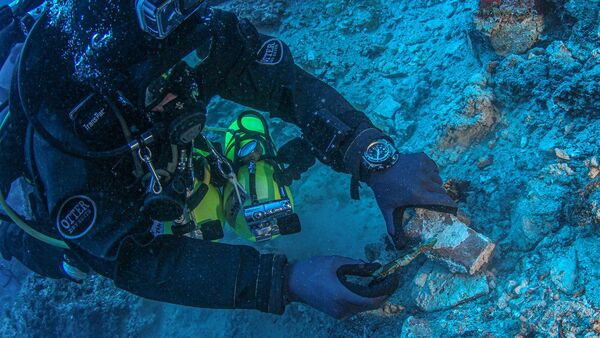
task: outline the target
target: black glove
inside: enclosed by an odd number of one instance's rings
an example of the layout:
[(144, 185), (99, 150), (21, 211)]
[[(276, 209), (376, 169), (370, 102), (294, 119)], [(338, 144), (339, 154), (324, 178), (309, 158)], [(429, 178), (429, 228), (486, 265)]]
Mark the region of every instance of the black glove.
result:
[(295, 138), (285, 144), (278, 150), (277, 161), (281, 166), (285, 165), (282, 171), (275, 173), (275, 179), (280, 185), (290, 186), (293, 180), (299, 180), (302, 174), (315, 164), (316, 160), (314, 155), (311, 149), (311, 145), (305, 140), (301, 138)]
[(402, 244), (402, 234), (401, 223), (403, 210), (407, 208), (423, 208), (431, 210), (456, 214), (457, 210), (457, 205), (448, 195), (442, 186), (442, 181), (439, 173), (439, 169), (435, 162), (424, 153), (416, 153), (412, 154), (400, 154), (398, 160), (391, 168), (378, 172), (372, 172), (366, 180), (368, 185), (373, 189), (376, 199), (385, 219), (388, 233), (397, 244)]
[(348, 281), (348, 276), (355, 276), (370, 277), (381, 265), (376, 263), (367, 263), (340, 256), (321, 256), (294, 263), (288, 266), (287, 275), (287, 281), (288, 295), (292, 301), (299, 301), (307, 304), (338, 319), (342, 319), (360, 312), (379, 308), (386, 299), (397, 289), (399, 282), (399, 277), (395, 274), (372, 286), (366, 286)]

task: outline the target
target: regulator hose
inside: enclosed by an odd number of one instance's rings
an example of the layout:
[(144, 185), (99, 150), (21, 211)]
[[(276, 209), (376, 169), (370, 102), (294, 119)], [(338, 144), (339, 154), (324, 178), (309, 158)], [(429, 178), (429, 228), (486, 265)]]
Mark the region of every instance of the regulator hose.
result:
[(32, 227), (17, 214), (8, 204), (2, 192), (0, 192), (0, 205), (13, 222), (17, 225), (24, 231), (31, 236), (43, 242), (56, 247), (64, 249), (69, 249), (68, 245), (65, 242), (43, 234)]

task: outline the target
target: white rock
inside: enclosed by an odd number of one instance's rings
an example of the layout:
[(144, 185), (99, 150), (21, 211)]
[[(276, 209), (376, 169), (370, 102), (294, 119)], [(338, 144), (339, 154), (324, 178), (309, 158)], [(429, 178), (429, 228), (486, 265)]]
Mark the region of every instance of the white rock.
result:
[(394, 115), (402, 106), (390, 96), (388, 95), (381, 101), (374, 110), (375, 114), (379, 115), (384, 118), (389, 119), (393, 119)]
[[(488, 293), (490, 289), (487, 282), (487, 277), (483, 274), (475, 275), (455, 274), (450, 272), (445, 268), (431, 261), (423, 265), (417, 274), (417, 278), (413, 282), (413, 288), (411, 296), (414, 300), (415, 304), (422, 310), (428, 312), (448, 309)], [(423, 285), (422, 279), (426, 274), (427, 279)]]
[(550, 264), (551, 268), (550, 275), (552, 282), (562, 291), (568, 293), (572, 293), (575, 288), (577, 277), (577, 250), (572, 246), (567, 252), (562, 255), (554, 257)]

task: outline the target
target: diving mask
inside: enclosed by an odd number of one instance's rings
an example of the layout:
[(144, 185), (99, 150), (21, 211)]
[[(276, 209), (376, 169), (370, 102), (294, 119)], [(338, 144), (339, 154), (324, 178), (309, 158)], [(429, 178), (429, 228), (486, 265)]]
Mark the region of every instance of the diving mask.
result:
[(135, 7), (139, 23), (142, 30), (147, 33), (156, 38), (161, 39), (165, 38), (184, 21), (197, 11), (206, 0), (136, 0)]

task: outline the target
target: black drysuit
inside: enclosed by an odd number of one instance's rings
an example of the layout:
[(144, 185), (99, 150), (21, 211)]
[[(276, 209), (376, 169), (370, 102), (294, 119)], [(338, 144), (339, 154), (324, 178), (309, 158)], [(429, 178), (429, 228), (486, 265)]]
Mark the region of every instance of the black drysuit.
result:
[[(32, 140), (27, 153), (33, 178), (40, 186), (39, 209), (36, 219), (40, 231), (66, 241), (74, 254), (96, 272), (114, 280), (118, 287), (149, 299), (197, 307), (258, 309), (265, 312), (282, 313), (284, 309), (284, 267), (287, 261), (283, 255), (261, 254), (252, 247), (221, 244), (184, 237), (168, 236), (153, 237), (148, 231), (154, 222), (140, 211), (144, 195), (144, 186), (135, 183), (130, 170), (132, 156), (128, 154), (118, 158), (103, 160), (85, 160), (65, 154), (48, 143), (30, 127), (28, 139)], [(211, 18), (197, 29), (210, 39), (210, 47), (199, 54), (203, 60), (195, 70), (201, 95), (206, 103), (216, 95), (268, 113), (273, 116), (298, 125), (320, 159), (338, 171), (347, 172), (349, 164), (343, 161), (346, 148), (362, 130), (374, 127), (365, 115), (354, 108), (335, 90), (295, 65), (288, 47), (278, 39), (259, 34), (252, 25), (228, 12), (213, 10), (212, 15), (199, 14), (197, 18)], [(65, 113), (57, 113), (62, 106), (67, 111), (68, 93), (53, 92), (54, 99), (49, 98), (41, 103), (40, 114), (46, 117), (45, 127), (63, 141), (83, 147), (87, 144), (75, 137)], [(79, 231), (80, 236), (66, 238), (56, 230), (65, 221), (80, 221), (85, 231)], [(51, 78), (53, 88), (76, 88), (72, 80)]]

